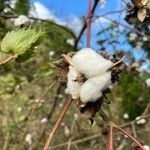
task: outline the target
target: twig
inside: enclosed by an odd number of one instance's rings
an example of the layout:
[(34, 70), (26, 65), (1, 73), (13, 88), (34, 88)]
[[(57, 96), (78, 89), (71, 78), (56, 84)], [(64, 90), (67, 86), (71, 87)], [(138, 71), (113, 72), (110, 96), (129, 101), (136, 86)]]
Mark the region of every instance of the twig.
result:
[[(66, 31), (75, 39), (76, 39), (76, 36), (73, 31), (72, 32), (69, 28), (62, 25), (56, 23), (52, 20), (50, 20), (38, 18), (28, 16), (28, 18), (36, 21), (40, 21), (50, 23), (48, 24), (54, 25)], [(19, 16), (17, 15), (11, 15), (0, 13), (0, 17), (5, 19), (16, 18)]]
[(0, 62), (0, 66), (4, 65), (8, 63), (12, 60), (18, 57), (16, 56), (18, 55), (12, 55), (10, 56), (6, 59), (4, 61)]
[(46, 143), (44, 147), (44, 150), (48, 150), (48, 148), (51, 143), (55, 133), (56, 132), (64, 117), (68, 109), (72, 102), (72, 99), (70, 95), (69, 95), (67, 100), (66, 103), (65, 103), (61, 114), (58, 118), (51, 132), (50, 133)]
[(109, 141), (108, 146), (108, 150), (113, 150), (113, 126), (111, 122), (110, 125), (110, 129), (109, 136), (109, 140), (108, 143)]
[[(77, 144), (85, 142), (99, 137), (101, 136), (101, 133), (100, 133), (98, 134), (97, 134), (84, 138), (73, 141), (72, 140), (72, 144)], [(62, 143), (51, 147), (51, 149), (55, 149), (69, 145), (68, 144), (68, 142), (64, 142), (66, 143)], [(130, 123), (136, 121), (134, 120), (132, 121), (131, 121), (127, 123), (120, 126), (121, 127), (126, 127), (132, 124)], [(149, 115), (143, 116), (140, 118), (146, 118), (150, 117), (150, 113)]]
[[(131, 124), (133, 121), (135, 124), (136, 120), (135, 120), (128, 122), (119, 126), (122, 128), (132, 125)], [(150, 114), (148, 114), (144, 116), (140, 116), (140, 119), (147, 118), (149, 118), (150, 116)]]
[(134, 137), (137, 138), (137, 135), (134, 122), (132, 122), (131, 125)]
[(115, 125), (113, 126), (114, 128), (115, 129), (119, 131), (125, 135), (129, 137), (127, 138), (129, 138), (136, 144), (142, 149), (140, 150), (144, 150), (144, 149), (140, 142), (138, 141), (136, 140), (138, 139), (136, 139), (131, 135), (121, 128)]
[[(51, 107), (48, 113), (47, 114), (47, 118), (49, 121), (49, 123), (52, 115), (55, 111), (56, 106), (57, 102), (57, 99), (60, 92), (62, 86), (61, 82), (58, 82), (58, 85), (57, 83), (56, 87), (53, 92), (53, 94), (54, 92), (53, 97), (51, 101), (53, 101), (51, 103)], [(38, 149), (38, 145), (42, 140), (46, 132), (46, 128), (47, 130), (46, 125), (42, 128), (44, 129), (40, 129), (41, 131), (41, 132), (34, 147), (33, 148), (34, 150)]]
[[(97, 138), (101, 136), (101, 133), (100, 133), (98, 134), (97, 134), (84, 138), (73, 141), (72, 140), (72, 144), (79, 144), (93, 139)], [(67, 146), (68, 144), (68, 142), (63, 143), (52, 147), (50, 148), (52, 149), (56, 149), (60, 147)]]
[(150, 103), (148, 103), (142, 115), (143, 116), (148, 114), (149, 112), (150, 114)]
[[(81, 30), (79, 34), (77, 39), (75, 40), (75, 44), (73, 50), (73, 51), (77, 51), (77, 46), (85, 30), (87, 26), (87, 22), (86, 19)], [(91, 16), (93, 16), (96, 8), (98, 4), (99, 0), (95, 0), (94, 3), (92, 10)]]
[(92, 0), (88, 0), (88, 11), (87, 24), (87, 35), (86, 39), (87, 41), (86, 42), (86, 46), (89, 47), (90, 47), (91, 33), (91, 26), (92, 12), (91, 13), (92, 5)]
[(41, 101), (43, 98), (51, 88), (55, 85), (56, 81), (52, 82), (48, 88), (43, 92), (45, 93), (41, 93), (43, 94), (37, 99), (39, 100), (38, 103), (34, 103), (34, 104), (29, 112), (27, 118), (28, 116), (28, 119), (25, 129), (24, 133), (22, 137), (21, 142), (22, 144), (19, 146), (23, 146), (24, 140), (28, 130), (30, 123), (32, 115), (35, 111), (38, 105)]
[(148, 38), (150, 37), (146, 35), (140, 31), (129, 26), (116, 21), (117, 20), (114, 20), (108, 17), (104, 16), (99, 16), (106, 19), (112, 22), (124, 27), (129, 29), (134, 32), (135, 32), (140, 35)]
[(119, 146), (118, 146), (116, 150), (123, 150), (123, 149), (126, 144), (126, 140), (124, 139), (123, 139)]

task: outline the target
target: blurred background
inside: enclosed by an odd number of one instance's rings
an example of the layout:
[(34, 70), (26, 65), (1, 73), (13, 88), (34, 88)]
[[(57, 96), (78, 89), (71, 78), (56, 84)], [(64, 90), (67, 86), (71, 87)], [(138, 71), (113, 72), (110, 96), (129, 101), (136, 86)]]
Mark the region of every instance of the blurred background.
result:
[[(12, 61), (7, 64), (0, 67), (0, 149), (5, 150), (22, 150), (26, 149), (33, 150), (42, 150), (48, 136), (61, 111), (66, 100), (65, 89), (65, 85), (58, 81), (57, 72), (50, 64), (59, 59), (61, 54), (71, 52), (74, 46), (75, 40), (78, 36), (86, 19), (88, 4), (88, 0), (31, 0), (0, 0), (0, 40), (2, 40), (6, 33), (16, 28), (29, 27), (40, 29), (42, 28), (46, 30), (46, 33), (40, 41), (39, 45), (34, 48), (34, 54), (25, 56), (22, 60)], [(128, 0), (99, 0), (92, 22), (91, 47), (98, 52), (107, 52), (113, 55), (126, 56), (124, 60), (128, 66), (127, 70), (121, 74), (119, 82), (112, 90), (108, 97), (111, 104), (104, 104), (103, 108), (114, 122), (139, 139), (145, 146), (145, 150), (150, 150), (150, 124), (149, 120), (150, 108), (149, 104), (150, 100), (150, 27), (149, 22), (138, 22), (136, 16), (133, 20), (134, 12), (131, 13), (128, 9), (134, 5)], [(57, 132), (53, 140), (51, 149), (84, 150), (102, 150), (106, 149), (107, 143), (107, 132), (106, 125), (98, 114), (94, 117), (94, 124), (89, 129), (88, 122), (81, 117), (74, 100)], [(131, 150), (136, 148), (128, 138), (116, 132), (115, 135), (115, 150)], [(77, 49), (85, 48), (86, 31), (79, 42)], [(0, 51), (0, 59), (1, 61), (7, 56)], [(142, 119), (138, 116), (144, 116)]]

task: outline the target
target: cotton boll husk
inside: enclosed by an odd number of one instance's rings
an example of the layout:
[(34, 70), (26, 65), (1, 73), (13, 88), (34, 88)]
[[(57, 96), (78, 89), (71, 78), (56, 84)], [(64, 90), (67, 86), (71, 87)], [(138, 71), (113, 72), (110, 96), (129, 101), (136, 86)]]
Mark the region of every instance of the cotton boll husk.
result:
[(95, 101), (102, 96), (102, 91), (108, 87), (108, 86), (112, 84), (111, 81), (111, 72), (106, 72), (98, 76), (88, 79), (81, 87), (80, 94), (80, 98), (82, 102), (86, 103), (90, 101), (90, 102), (94, 102)]
[(79, 92), (81, 87), (81, 83), (77, 82), (76, 79), (78, 78), (79, 74), (75, 69), (74, 67), (70, 66), (69, 65), (68, 79), (67, 83), (67, 87), (65, 91), (66, 94), (70, 94), (71, 95), (73, 99), (75, 99), (79, 98)]
[(72, 61), (73, 65), (77, 71), (83, 74), (88, 78), (96, 76), (98, 76), (98, 75), (103, 73), (107, 71), (113, 64), (112, 62), (104, 58), (99, 54), (95, 52), (95, 51), (90, 48), (85, 48), (83, 49), (82, 49), (78, 52), (72, 57)]

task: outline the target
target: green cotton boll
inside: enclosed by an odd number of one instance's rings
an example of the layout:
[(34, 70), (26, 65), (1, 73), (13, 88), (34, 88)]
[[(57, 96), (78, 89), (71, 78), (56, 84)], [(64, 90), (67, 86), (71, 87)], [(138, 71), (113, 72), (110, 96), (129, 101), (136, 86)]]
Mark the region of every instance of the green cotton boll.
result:
[(32, 45), (34, 45), (37, 41), (45, 32), (42, 30), (38, 31), (35, 29), (30, 29), (32, 28), (27, 29), (23, 28), (24, 29), (18, 29), (12, 30), (12, 31), (7, 33), (3, 39), (1, 43), (1, 51), (8, 54), (13, 54), (22, 55), (32, 47)]

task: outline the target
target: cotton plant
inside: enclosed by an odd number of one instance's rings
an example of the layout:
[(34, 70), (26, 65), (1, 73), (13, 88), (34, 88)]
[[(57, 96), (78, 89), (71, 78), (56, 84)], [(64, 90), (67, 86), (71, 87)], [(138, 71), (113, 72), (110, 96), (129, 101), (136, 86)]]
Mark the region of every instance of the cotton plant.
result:
[(63, 64), (62, 59), (59, 63), (59, 65), (57, 64), (60, 68), (61, 65), (61, 70), (62, 70), (62, 66), (64, 67), (64, 66), (68, 69), (63, 69), (67, 71), (66, 79), (67, 83), (66, 86), (65, 93), (71, 95), (72, 99), (76, 99), (80, 111), (83, 112), (82, 110), (89, 110), (93, 112), (94, 114), (86, 115), (84, 115), (88, 118), (90, 118), (94, 115), (103, 101), (105, 93), (109, 93), (115, 82), (115, 76), (119, 76), (117, 75), (124, 69), (122, 60), (113, 60), (109, 59), (101, 54), (98, 53), (94, 50), (90, 48), (84, 48), (82, 49), (76, 53), (71, 55), (63, 55), (64, 59), (64, 60), (68, 66), (66, 65), (62, 65)]
[(23, 15), (18, 16), (16, 19), (15, 17), (14, 24), (16, 27), (23, 26), (23, 25), (28, 26), (30, 24), (30, 20), (27, 16)]

